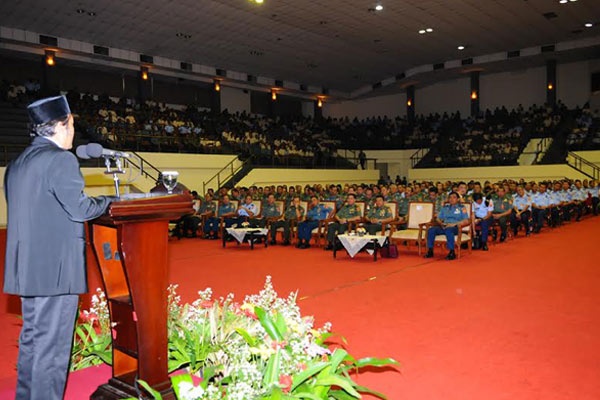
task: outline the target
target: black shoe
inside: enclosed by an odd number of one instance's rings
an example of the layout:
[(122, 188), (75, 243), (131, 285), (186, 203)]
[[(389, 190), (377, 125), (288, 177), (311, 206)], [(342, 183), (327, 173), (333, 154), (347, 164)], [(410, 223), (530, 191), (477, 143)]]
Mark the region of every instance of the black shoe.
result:
[(425, 256), (423, 257), (426, 258), (433, 258), (434, 255), (433, 250), (434, 249), (428, 249), (428, 250)]
[(297, 248), (302, 248), (303, 244), (303, 241), (302, 240), (298, 240), (297, 244), (296, 245)]
[(290, 245), (290, 241), (288, 240), (283, 240), (285, 241), (281, 244), (284, 246), (288, 246)]
[(277, 243), (275, 239), (273, 239), (268, 243), (271, 245), (276, 245)]
[(488, 251), (489, 250), (487, 244), (483, 244), (481, 250), (486, 251)]
[(329, 251), (333, 250), (333, 245), (330, 243), (328, 243), (326, 247), (324, 249), (325, 251)]
[(500, 238), (500, 242), (504, 242), (506, 239), (506, 234), (501, 234)]
[(445, 258), (447, 260), (452, 260), (456, 259), (456, 255), (454, 251), (455, 250), (451, 250)]

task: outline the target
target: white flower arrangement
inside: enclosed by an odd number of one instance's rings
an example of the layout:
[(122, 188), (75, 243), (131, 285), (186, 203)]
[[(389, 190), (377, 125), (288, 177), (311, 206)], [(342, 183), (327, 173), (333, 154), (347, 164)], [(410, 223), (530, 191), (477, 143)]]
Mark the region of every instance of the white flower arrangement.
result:
[[(267, 276), (264, 287), (258, 294), (246, 296), (241, 304), (234, 301), (234, 295), (230, 294), (224, 298), (213, 299), (210, 287), (198, 293), (199, 298), (190, 304), (182, 304), (175, 285), (168, 287), (169, 337), (169, 355), (168, 360), (170, 372), (185, 368), (189, 373), (172, 376), (173, 386), (179, 400), (240, 400), (278, 398), (317, 398), (337, 399), (360, 398), (359, 392), (368, 392), (382, 398), (386, 397), (356, 384), (349, 375), (349, 371), (368, 366), (380, 367), (399, 364), (394, 360), (369, 358), (357, 360), (340, 348), (331, 348), (325, 343), (331, 335), (331, 323), (315, 329), (313, 317), (307, 316), (303, 317), (296, 302), (298, 292), (291, 292), (287, 298), (279, 298), (272, 285), (271, 277)], [(161, 396), (144, 383), (140, 382), (157, 400)], [(101, 310), (94, 311), (108, 320), (108, 314)], [(104, 297), (99, 292), (98, 300)], [(327, 397), (318, 397), (327, 392)]]

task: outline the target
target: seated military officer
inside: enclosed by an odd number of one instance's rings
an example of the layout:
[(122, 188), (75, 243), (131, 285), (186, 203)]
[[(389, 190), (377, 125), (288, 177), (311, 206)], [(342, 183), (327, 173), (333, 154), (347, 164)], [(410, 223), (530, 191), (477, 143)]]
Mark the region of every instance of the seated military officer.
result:
[(506, 190), (503, 186), (499, 186), (497, 190), (496, 195), (492, 200), (493, 200), (494, 209), (492, 213), (494, 221), (500, 226), (501, 231), (500, 242), (502, 242), (506, 239), (507, 233), (507, 225), (508, 219), (511, 214), (513, 209), (512, 202), (512, 196), (506, 194)]
[(349, 222), (358, 221), (362, 219), (361, 215), (360, 208), (355, 202), (355, 194), (348, 194), (346, 204), (334, 215), (335, 221), (328, 225), (327, 230), (327, 241), (328, 243), (324, 250), (332, 250), (336, 235), (337, 234), (342, 234), (347, 231)]
[(552, 203), (550, 194), (547, 191), (547, 185), (544, 183), (540, 183), (538, 187), (538, 192), (534, 193), (532, 197), (532, 212), (534, 224), (535, 224), (533, 232), (535, 233), (539, 233), (547, 216), (548, 211), (551, 209)]
[(598, 215), (598, 207), (600, 200), (599, 193), (600, 185), (599, 187), (599, 182), (596, 180), (591, 180), (589, 184), (588, 193), (590, 197), (591, 195), (592, 209), (593, 215)]
[(243, 203), (239, 205), (237, 212), (238, 217), (240, 222), (244, 222), (245, 219), (253, 226), (261, 225), (262, 220), (255, 218), (258, 213), (257, 207), (255, 203), (253, 203), (253, 199), (251, 195), (246, 195)]
[(300, 196), (294, 196), (291, 204), (286, 209), (284, 215), (272, 223), (270, 228), (271, 240), (271, 244), (276, 244), (276, 233), (279, 228), (283, 228), (283, 245), (286, 246), (290, 244), (290, 230), (292, 221), (300, 222), (304, 217), (306, 210), (300, 205)]
[(476, 192), (472, 194), (473, 201), (472, 206), (475, 219), (474, 220), (475, 226), (480, 226), (478, 237), (478, 245), (474, 248), (480, 248), (484, 251), (488, 251), (487, 241), (489, 232), (489, 225), (492, 220), (493, 202), (484, 198), (481, 192)]
[(575, 187), (571, 191), (573, 204), (573, 208), (576, 213), (576, 221), (580, 221), (581, 218), (585, 209), (585, 204), (588, 198), (588, 191), (583, 188), (581, 180), (577, 179), (575, 182)]
[(456, 259), (455, 249), (455, 237), (462, 227), (469, 224), (469, 218), (465, 206), (459, 202), (459, 194), (453, 190), (448, 196), (448, 204), (444, 205), (435, 219), (434, 225), (429, 228), (427, 232), (427, 246), (428, 250), (424, 258), (433, 258), (433, 246), (435, 241), (435, 237), (439, 235), (445, 235), (447, 247), (449, 252), (445, 259), (452, 260)]
[(529, 228), (529, 220), (531, 216), (531, 203), (530, 198), (526, 195), (523, 186), (517, 186), (515, 195), (513, 198), (513, 212), (511, 215), (511, 224), (513, 231), (514, 236), (517, 236), (520, 225), (523, 224), (525, 228), (526, 236), (529, 236), (530, 233)]
[(236, 222), (235, 215), (236, 217), (236, 210), (234, 204), (229, 201), (229, 196), (225, 194), (222, 198), (222, 200), (217, 209), (217, 213), (207, 218), (203, 229), (205, 237), (215, 239), (217, 238), (217, 233), (219, 229), (219, 217), (225, 217), (224, 222), (226, 227), (230, 227), (234, 223)]
[(559, 206), (562, 213), (562, 221), (570, 221), (572, 217), (572, 213), (574, 209), (574, 203), (570, 188), (569, 182), (565, 180), (561, 184), (555, 185), (556, 190), (558, 197), (560, 201)]
[(269, 194), (265, 203), (262, 207), (261, 214), (262, 218), (258, 219), (255, 223), (262, 228), (264, 228), (268, 222), (276, 221), (280, 216), (281, 218), (282, 213), (277, 206), (275, 202), (275, 196), (272, 192), (271, 194)]
[(319, 226), (319, 221), (329, 218), (328, 217), (334, 210), (319, 203), (319, 199), (314, 194), (311, 198), (311, 204), (306, 216), (306, 220), (298, 224), (298, 243), (296, 247), (303, 249), (309, 248), (311, 244), (309, 244), (312, 234), (312, 230)]
[(368, 222), (363, 226), (370, 235), (375, 235), (377, 232), (382, 230), (382, 227), (386, 225), (392, 221), (394, 217), (389, 207), (385, 205), (383, 197), (381, 195), (377, 195), (375, 199), (375, 204), (369, 210), (366, 218)]

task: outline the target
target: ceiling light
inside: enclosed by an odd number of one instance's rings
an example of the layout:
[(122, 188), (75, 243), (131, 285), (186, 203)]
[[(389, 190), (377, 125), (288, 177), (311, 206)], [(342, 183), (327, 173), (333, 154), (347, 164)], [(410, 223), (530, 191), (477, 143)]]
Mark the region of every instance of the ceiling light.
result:
[(425, 34), (426, 32), (426, 31), (422, 29), (423, 30), (419, 30), (419, 34)]
[(568, 0), (571, 2), (576, 2), (578, 0)]
[(593, 27), (593, 23), (586, 23), (583, 25), (587, 28), (589, 28)]
[(465, 48), (465, 46), (461, 45), (460, 45), (456, 48), (459, 50), (464, 50)]
[(51, 50), (46, 50), (45, 53), (45, 61), (47, 65), (51, 67), (55, 65), (55, 52)]
[(254, 1), (258, 4), (262, 4), (264, 0), (256, 0)]
[(433, 32), (433, 29), (432, 28), (428, 28), (427, 27), (426, 32), (429, 33)]
[(568, 3), (568, 0), (560, 0), (559, 2), (560, 4), (564, 4)]
[(377, 11), (381, 11), (383, 10), (383, 6), (381, 4), (377, 4), (375, 7), (376, 12)]

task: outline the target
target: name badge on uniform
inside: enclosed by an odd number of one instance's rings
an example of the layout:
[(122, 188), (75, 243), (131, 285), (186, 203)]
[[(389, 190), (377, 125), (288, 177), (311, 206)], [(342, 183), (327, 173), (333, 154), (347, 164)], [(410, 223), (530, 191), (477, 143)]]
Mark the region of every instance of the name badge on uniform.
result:
[(460, 214), (460, 208), (459, 210), (458, 208), (454, 210), (454, 214)]

